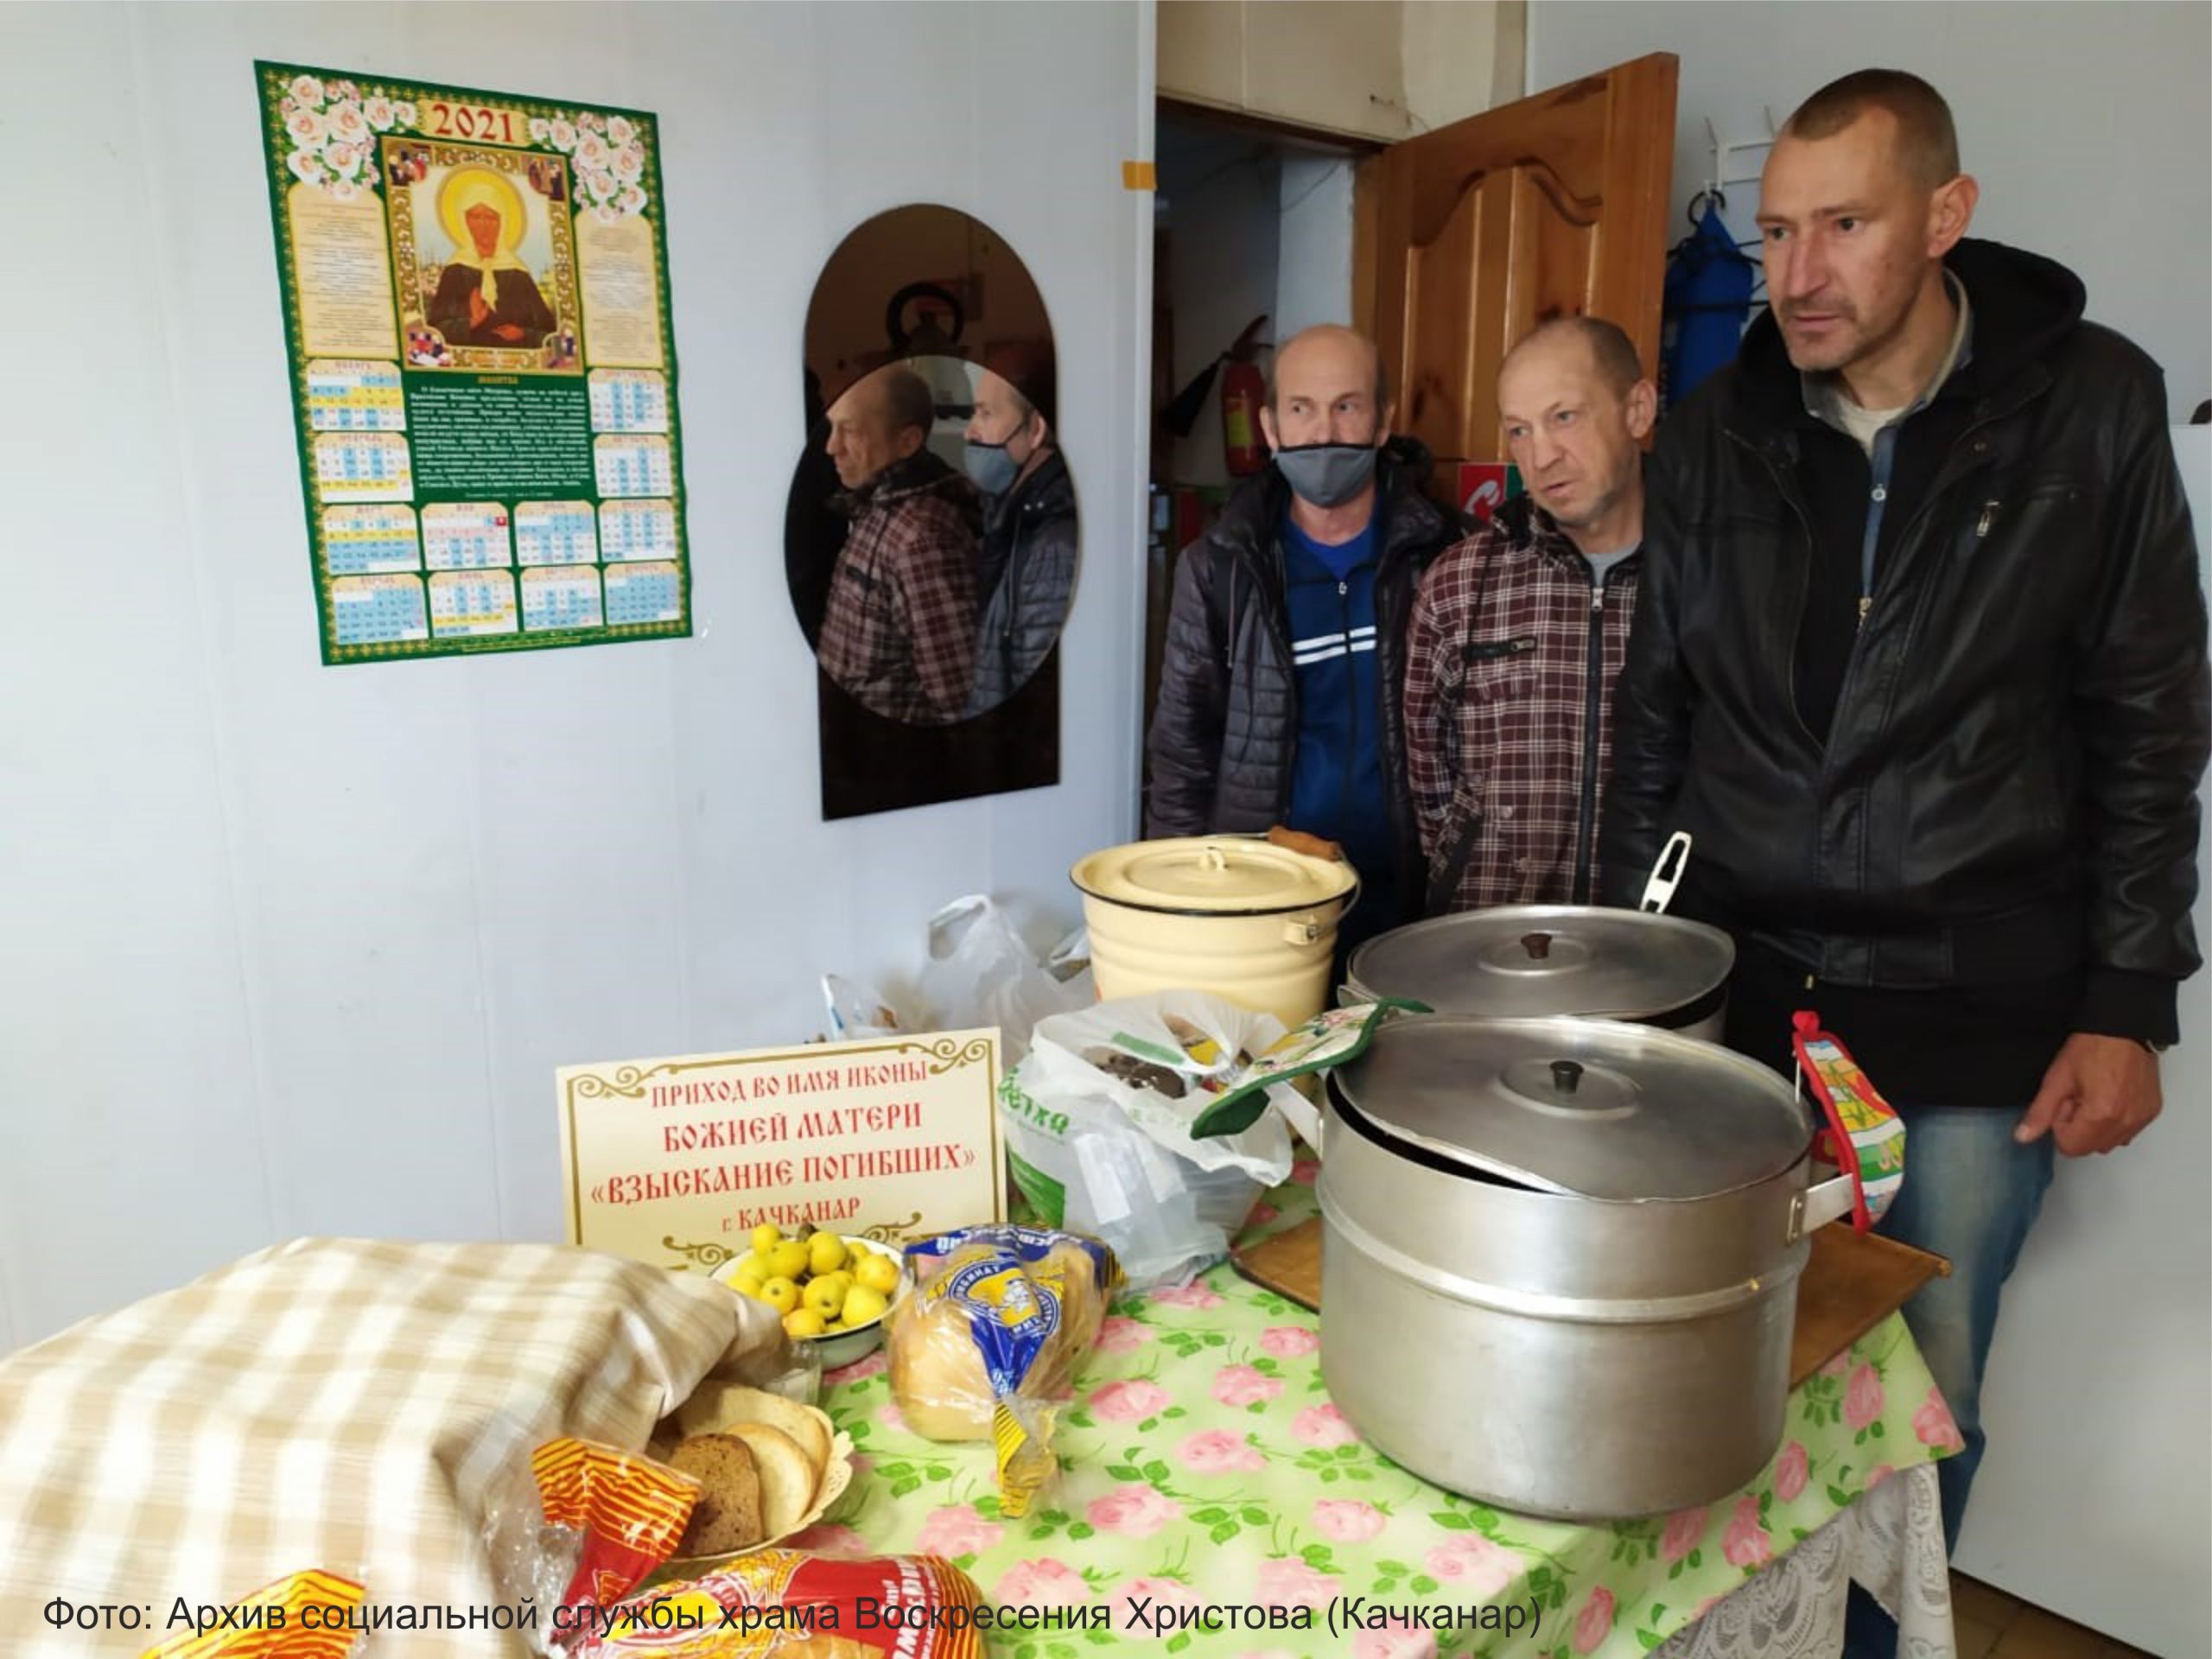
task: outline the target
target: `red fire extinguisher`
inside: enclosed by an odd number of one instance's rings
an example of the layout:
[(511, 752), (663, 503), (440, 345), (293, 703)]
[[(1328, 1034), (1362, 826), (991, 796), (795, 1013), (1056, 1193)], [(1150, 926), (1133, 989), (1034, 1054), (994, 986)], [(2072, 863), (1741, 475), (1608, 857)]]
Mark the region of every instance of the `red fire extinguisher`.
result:
[(1243, 477), (1256, 474), (1267, 465), (1270, 455), (1260, 425), (1260, 412), (1266, 397), (1265, 378), (1255, 361), (1257, 334), (1268, 320), (1263, 315), (1247, 327), (1230, 349), (1220, 385), (1220, 402), (1225, 465), (1232, 476)]
[(1208, 364), (1175, 397), (1160, 413), (1161, 424), (1178, 440), (1190, 437), (1218, 375), (1221, 385), (1220, 404), (1226, 465), (1231, 475), (1244, 476), (1259, 472), (1270, 459), (1258, 417), (1266, 396), (1264, 378), (1255, 359), (1261, 348), (1257, 337), (1268, 319), (1264, 314), (1248, 325), (1228, 350)]

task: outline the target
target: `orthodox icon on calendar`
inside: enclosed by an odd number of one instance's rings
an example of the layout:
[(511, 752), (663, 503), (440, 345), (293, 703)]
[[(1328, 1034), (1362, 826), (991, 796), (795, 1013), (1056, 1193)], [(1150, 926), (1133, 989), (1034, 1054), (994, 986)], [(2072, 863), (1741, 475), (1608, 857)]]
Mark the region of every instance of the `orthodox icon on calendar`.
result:
[[(574, 372), (582, 365), (574, 350), (548, 353), (546, 345), (563, 332), (562, 311), (574, 315), (575, 285), (572, 221), (554, 205), (567, 197), (566, 159), (483, 146), (386, 143), (388, 149), (404, 150), (422, 162), (407, 167), (407, 184), (389, 193), (395, 258), (402, 289), (451, 349), (451, 360), (435, 366), (474, 369), (511, 366)], [(558, 192), (548, 181), (560, 175)]]
[(691, 632), (690, 583), (657, 118), (650, 113), (275, 63), (256, 64), (322, 657), (328, 664), (683, 637)]

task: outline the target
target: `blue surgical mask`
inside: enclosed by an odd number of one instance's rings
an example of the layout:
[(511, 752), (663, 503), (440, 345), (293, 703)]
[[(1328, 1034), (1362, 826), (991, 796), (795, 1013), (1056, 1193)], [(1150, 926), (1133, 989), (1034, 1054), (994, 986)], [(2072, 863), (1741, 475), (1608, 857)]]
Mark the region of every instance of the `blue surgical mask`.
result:
[(1352, 444), (1318, 443), (1277, 449), (1274, 462), (1298, 497), (1323, 508), (1338, 506), (1357, 496), (1373, 477), (1378, 451), (1374, 447)]
[(1014, 483), (1022, 465), (1012, 456), (1007, 443), (989, 444), (970, 438), (965, 441), (963, 461), (967, 474), (984, 494), (995, 497), (1003, 494)]

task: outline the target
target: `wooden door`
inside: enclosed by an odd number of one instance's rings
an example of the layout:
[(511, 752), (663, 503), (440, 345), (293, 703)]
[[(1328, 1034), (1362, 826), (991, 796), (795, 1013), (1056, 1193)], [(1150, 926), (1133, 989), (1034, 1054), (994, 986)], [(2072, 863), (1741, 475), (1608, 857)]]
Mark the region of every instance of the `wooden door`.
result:
[(1396, 428), (1421, 440), (1437, 459), (1439, 493), (1456, 498), (1459, 463), (1506, 459), (1494, 389), (1504, 353), (1539, 322), (1566, 315), (1599, 315), (1620, 324), (1636, 342), (1648, 372), (1656, 376), (1675, 117), (1677, 59), (1663, 53), (1643, 58), (1398, 143), (1363, 164), (1356, 198), (1355, 321), (1376, 340), (1397, 400)]

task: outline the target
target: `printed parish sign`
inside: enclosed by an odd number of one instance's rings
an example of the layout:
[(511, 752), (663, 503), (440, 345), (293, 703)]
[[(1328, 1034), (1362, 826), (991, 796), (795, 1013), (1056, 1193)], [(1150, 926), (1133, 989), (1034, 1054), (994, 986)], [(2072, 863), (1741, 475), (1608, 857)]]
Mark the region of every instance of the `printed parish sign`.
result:
[(805, 1224), (894, 1243), (953, 1227), (1004, 1219), (1004, 1160), (995, 1109), (999, 1033), (992, 1029), (876, 1038), (846, 1044), (565, 1067), (557, 1073), (568, 1242), (664, 1267), (710, 1271), (749, 1248), (751, 1230), (766, 1221), (789, 1233)]

